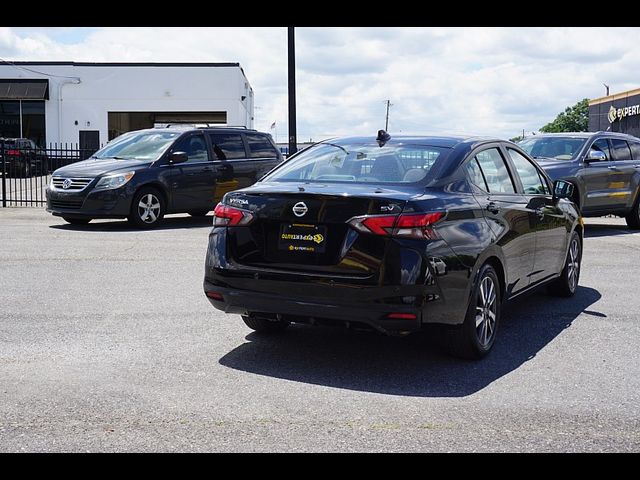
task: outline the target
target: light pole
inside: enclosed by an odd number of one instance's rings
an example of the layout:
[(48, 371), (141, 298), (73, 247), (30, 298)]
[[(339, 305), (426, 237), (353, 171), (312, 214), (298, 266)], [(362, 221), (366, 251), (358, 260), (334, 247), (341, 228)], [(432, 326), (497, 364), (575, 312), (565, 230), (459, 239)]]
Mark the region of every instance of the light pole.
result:
[(296, 117), (296, 103), (295, 80), (295, 46), (294, 27), (288, 27), (288, 118), (289, 140), (289, 155), (295, 154), (297, 150)]

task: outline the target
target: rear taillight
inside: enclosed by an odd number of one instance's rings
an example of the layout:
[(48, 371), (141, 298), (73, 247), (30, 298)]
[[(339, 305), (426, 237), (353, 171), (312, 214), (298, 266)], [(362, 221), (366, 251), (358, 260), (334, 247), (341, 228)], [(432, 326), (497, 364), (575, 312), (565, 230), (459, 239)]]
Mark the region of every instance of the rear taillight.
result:
[(233, 207), (227, 206), (220, 203), (214, 208), (213, 226), (241, 226), (248, 225), (253, 219), (253, 213)]
[(431, 239), (438, 238), (433, 226), (445, 216), (445, 212), (433, 212), (431, 213), (392, 215), (378, 215), (354, 217), (347, 222), (354, 228), (360, 232), (385, 236), (404, 237), (427, 239)]
[(6, 153), (7, 155), (14, 156), (18, 156), (20, 155), (20, 151), (18, 150), (7, 150)]

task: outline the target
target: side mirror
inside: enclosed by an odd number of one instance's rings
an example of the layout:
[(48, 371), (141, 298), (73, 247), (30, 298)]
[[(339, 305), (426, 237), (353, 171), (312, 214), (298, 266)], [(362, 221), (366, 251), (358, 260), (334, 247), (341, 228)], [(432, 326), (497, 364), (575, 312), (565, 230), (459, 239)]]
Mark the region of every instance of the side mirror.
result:
[(174, 152), (170, 154), (168, 162), (173, 165), (173, 164), (177, 164), (186, 162), (188, 160), (188, 156), (185, 152), (177, 151), (179, 152)]
[(574, 185), (572, 183), (562, 180), (556, 180), (553, 185), (553, 197), (554, 201), (562, 198), (571, 199), (573, 198), (574, 189)]
[(590, 149), (588, 154), (586, 158), (585, 159), (585, 163), (590, 163), (594, 162), (605, 161), (607, 160), (606, 156), (603, 151), (592, 149)]

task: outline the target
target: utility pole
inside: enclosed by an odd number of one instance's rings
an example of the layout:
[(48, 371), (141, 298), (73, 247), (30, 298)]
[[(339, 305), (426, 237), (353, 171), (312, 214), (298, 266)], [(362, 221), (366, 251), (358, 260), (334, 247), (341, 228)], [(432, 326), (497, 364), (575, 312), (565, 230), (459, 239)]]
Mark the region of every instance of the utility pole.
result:
[(394, 105), (390, 103), (390, 99), (385, 101), (386, 105), (386, 116), (385, 127), (385, 131), (388, 131), (389, 111), (390, 107)]
[(296, 116), (296, 102), (295, 79), (295, 46), (294, 27), (288, 27), (288, 117), (289, 139), (289, 155), (296, 153), (297, 149)]

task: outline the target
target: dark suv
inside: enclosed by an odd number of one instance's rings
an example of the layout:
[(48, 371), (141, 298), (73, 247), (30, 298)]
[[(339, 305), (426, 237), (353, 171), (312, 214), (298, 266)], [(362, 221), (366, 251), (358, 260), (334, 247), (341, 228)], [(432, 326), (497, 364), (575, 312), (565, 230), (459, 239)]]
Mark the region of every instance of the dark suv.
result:
[(250, 186), (284, 159), (269, 134), (241, 128), (157, 128), (129, 132), (113, 140), (87, 160), (68, 165), (53, 172), (51, 181), (46, 191), (48, 211), (72, 224), (84, 224), (95, 218), (128, 218), (133, 225), (146, 228), (156, 226), (166, 213), (188, 213), (194, 216), (203, 216), (212, 210), (226, 192)]
[(611, 214), (625, 217), (628, 225), (632, 229), (640, 229), (639, 195), (640, 177), (640, 139), (629, 135), (610, 132), (580, 132), (537, 135), (520, 141), (519, 146), (537, 160), (553, 180), (559, 179), (568, 180), (577, 186), (574, 200), (581, 210), (583, 216), (590, 217)]
[(33, 175), (44, 175), (48, 173), (48, 158), (45, 150), (37, 146), (34, 141), (26, 138), (0, 138), (0, 171), (1, 169), (4, 155), (4, 165), (6, 177), (30, 177)]

